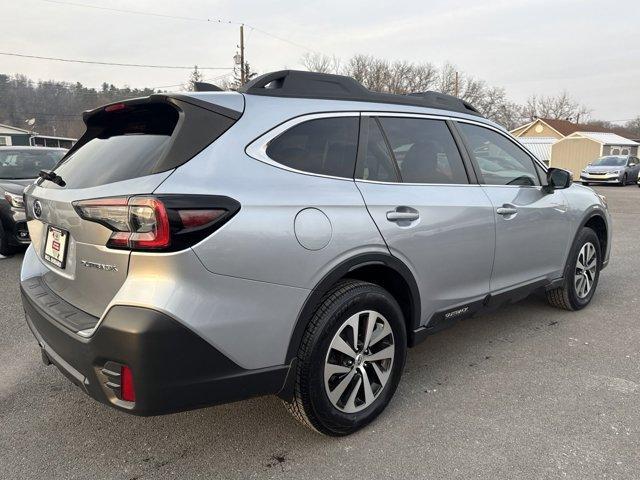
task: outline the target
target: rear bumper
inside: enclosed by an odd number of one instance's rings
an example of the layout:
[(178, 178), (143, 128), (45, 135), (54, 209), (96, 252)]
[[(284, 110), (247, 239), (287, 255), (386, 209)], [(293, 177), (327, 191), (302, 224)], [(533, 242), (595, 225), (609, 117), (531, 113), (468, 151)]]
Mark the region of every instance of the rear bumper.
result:
[[(125, 306), (112, 307), (91, 338), (80, 337), (52, 315), (51, 309), (39, 303), (37, 298), (23, 282), (21, 290), (27, 322), (42, 350), (44, 363), (53, 363), (66, 376), (94, 399), (118, 409), (138, 415), (157, 415), (239, 400), (259, 395), (280, 393), (286, 380), (289, 366), (279, 366), (256, 370), (247, 370), (240, 367), (193, 332), (166, 315), (151, 309)], [(127, 365), (132, 371), (136, 402), (125, 402), (120, 397), (118, 365)]]

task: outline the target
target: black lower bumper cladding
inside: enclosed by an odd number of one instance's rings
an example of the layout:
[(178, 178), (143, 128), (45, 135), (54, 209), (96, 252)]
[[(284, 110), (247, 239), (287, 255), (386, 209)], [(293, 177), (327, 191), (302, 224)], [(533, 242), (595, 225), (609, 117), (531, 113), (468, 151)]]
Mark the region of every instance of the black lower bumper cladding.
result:
[[(48, 313), (45, 305), (39, 305), (37, 297), (30, 296), (23, 283), (21, 290), (27, 321), (43, 351), (44, 363), (53, 363), (71, 380), (96, 400), (116, 408), (138, 415), (157, 415), (239, 400), (259, 395), (276, 394), (282, 390), (289, 369), (287, 365), (255, 370), (243, 369), (196, 334), (170, 317), (157, 311), (140, 307), (116, 306), (111, 309), (90, 338), (83, 338), (65, 327)], [(136, 402), (124, 402), (118, 398), (117, 381), (114, 389), (113, 376), (104, 374), (113, 370), (113, 365), (126, 365), (132, 370)]]

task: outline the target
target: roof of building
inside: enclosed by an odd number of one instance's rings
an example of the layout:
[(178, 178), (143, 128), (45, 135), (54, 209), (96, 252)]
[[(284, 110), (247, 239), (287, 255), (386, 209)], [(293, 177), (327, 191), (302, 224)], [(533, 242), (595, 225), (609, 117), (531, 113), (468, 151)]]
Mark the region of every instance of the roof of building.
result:
[(23, 129), (11, 126), (10, 125), (0, 124), (0, 133), (9, 134), (30, 134), (32, 133), (28, 130)]
[(612, 133), (610, 129), (593, 125), (578, 124), (567, 120), (543, 118), (538, 118), (511, 131), (511, 132), (526, 131), (538, 121), (540, 121), (546, 124), (551, 128), (563, 136), (568, 136), (576, 132), (585, 131), (593, 132)]
[(550, 161), (551, 155), (551, 146), (558, 140), (553, 137), (519, 137), (516, 139), (540, 160), (546, 162)]
[(639, 144), (634, 141), (621, 136), (614, 133), (602, 132), (576, 132), (572, 134), (567, 138), (576, 138), (581, 137), (590, 139), (604, 145), (638, 146)]

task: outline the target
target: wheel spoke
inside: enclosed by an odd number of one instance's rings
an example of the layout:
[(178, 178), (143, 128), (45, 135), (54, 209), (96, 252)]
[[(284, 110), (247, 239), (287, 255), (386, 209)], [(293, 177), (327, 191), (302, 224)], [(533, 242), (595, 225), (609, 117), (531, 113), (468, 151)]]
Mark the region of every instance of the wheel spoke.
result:
[(366, 322), (365, 335), (363, 345), (363, 349), (365, 350), (369, 347), (374, 329), (376, 325), (377, 318), (377, 314), (372, 311), (368, 313)]
[(373, 368), (375, 372), (378, 377), (379, 383), (384, 386), (386, 383), (388, 379), (390, 373), (389, 369), (384, 372), (383, 372), (377, 364), (377, 363), (374, 362), (370, 364)]
[(345, 411), (350, 412), (358, 411), (355, 405), (355, 400), (360, 389), (362, 383), (362, 379), (361, 377), (357, 379), (356, 384), (351, 393), (344, 407)]
[(369, 346), (370, 347), (374, 345), (386, 337), (391, 333), (392, 333), (390, 326), (386, 323), (384, 323), (384, 325), (373, 333)]
[(360, 371), (362, 379), (364, 389), (365, 399), (365, 403), (368, 405), (372, 403), (375, 397), (374, 396), (369, 378), (365, 368), (360, 366)]
[(343, 378), (333, 390), (329, 392), (329, 396), (331, 400), (336, 405), (340, 399), (351, 382), (357, 370), (353, 369)]
[(394, 345), (391, 345), (375, 353), (365, 356), (366, 360), (370, 362), (380, 361), (392, 358), (394, 354), (395, 349)]
[(332, 343), (330, 348), (334, 349), (354, 359), (355, 359), (356, 353), (352, 347), (338, 335), (334, 339)]
[(328, 381), (333, 375), (337, 374), (341, 374), (348, 373), (352, 368), (348, 367), (331, 363), (325, 363), (325, 379)]
[(352, 327), (353, 333), (353, 349), (356, 353), (359, 350), (358, 347), (359, 325), (361, 312), (357, 314), (352, 316), (348, 319), (346, 323)]

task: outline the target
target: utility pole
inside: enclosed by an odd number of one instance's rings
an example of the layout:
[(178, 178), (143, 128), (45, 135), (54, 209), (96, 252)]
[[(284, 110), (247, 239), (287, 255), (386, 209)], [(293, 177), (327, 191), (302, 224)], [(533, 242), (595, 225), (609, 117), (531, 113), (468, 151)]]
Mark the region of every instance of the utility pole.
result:
[(240, 64), (241, 72), (240, 74), (241, 84), (244, 84), (246, 82), (245, 73), (245, 67), (244, 44), (244, 26), (242, 23), (240, 26)]

